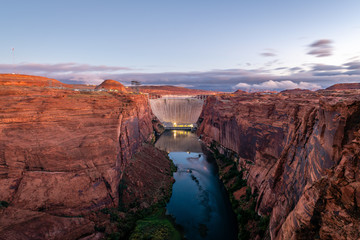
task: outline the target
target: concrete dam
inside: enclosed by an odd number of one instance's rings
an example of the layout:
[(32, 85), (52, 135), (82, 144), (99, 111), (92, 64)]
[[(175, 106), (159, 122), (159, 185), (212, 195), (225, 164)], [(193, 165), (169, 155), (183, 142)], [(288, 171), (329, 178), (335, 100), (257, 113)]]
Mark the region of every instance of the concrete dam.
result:
[(205, 96), (176, 96), (168, 95), (160, 98), (154, 99), (149, 99), (151, 108), (154, 114), (163, 124), (167, 129), (179, 129), (192, 128), (195, 126), (198, 119), (201, 113), (204, 101)]

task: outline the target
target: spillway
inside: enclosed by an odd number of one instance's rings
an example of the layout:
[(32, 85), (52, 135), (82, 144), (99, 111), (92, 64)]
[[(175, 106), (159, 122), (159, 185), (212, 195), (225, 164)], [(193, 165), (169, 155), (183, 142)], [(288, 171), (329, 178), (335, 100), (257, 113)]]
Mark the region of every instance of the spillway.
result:
[(167, 96), (162, 98), (154, 99), (150, 99), (150, 105), (152, 110), (154, 114), (164, 125), (169, 127), (174, 125), (174, 123), (178, 125), (188, 125), (196, 123), (201, 113), (204, 101), (191, 96)]

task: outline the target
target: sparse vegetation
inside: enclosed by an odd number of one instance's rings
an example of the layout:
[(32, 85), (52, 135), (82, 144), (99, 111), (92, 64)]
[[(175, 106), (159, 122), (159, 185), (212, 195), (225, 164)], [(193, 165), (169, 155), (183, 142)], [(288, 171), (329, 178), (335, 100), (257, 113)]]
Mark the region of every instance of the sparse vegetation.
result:
[(130, 237), (131, 240), (146, 239), (150, 239), (159, 240), (166, 239), (181, 240), (181, 235), (174, 227), (170, 220), (164, 215), (163, 210), (158, 210), (151, 215), (141, 220), (137, 221), (136, 227), (134, 231)]
[[(160, 201), (156, 204), (148, 208), (140, 210), (133, 212), (129, 211), (125, 214), (117, 209), (115, 208), (110, 209), (106, 207), (99, 212), (109, 215), (110, 222), (115, 223), (117, 231), (111, 233), (107, 235), (107, 240), (122, 239), (181, 239), (181, 235), (179, 231), (174, 227), (174, 225), (169, 217), (165, 215), (165, 208), (167, 201), (165, 199)], [(105, 232), (106, 227), (102, 226), (96, 226), (94, 230), (101, 232)]]
[(170, 160), (170, 165), (171, 175), (175, 172), (177, 171), (177, 166), (172, 162), (174, 161)]
[[(161, 191), (164, 197), (150, 207), (141, 209), (140, 202), (136, 201), (126, 205), (122, 202), (124, 191), (128, 191), (128, 186), (123, 178), (118, 185), (119, 199), (118, 208), (105, 208), (99, 211), (107, 215), (111, 226), (109, 231), (105, 225), (96, 225), (94, 230), (101, 232), (106, 232), (106, 239), (110, 240), (125, 239), (181, 239), (181, 233), (174, 227), (176, 223), (173, 223), (169, 216), (165, 215), (165, 208), (167, 203), (170, 199), (172, 191), (172, 185), (167, 189), (162, 188)], [(178, 169), (169, 158), (170, 168), (169, 176)]]
[(257, 191), (252, 192), (250, 187), (246, 187), (246, 194), (239, 199), (241, 200), (236, 200), (234, 197), (234, 192), (248, 185), (246, 179), (243, 179), (245, 169), (238, 170), (237, 163), (219, 152), (217, 144), (213, 142), (210, 147), (211, 151), (213, 152), (214, 156), (218, 163), (220, 169), (219, 175), (222, 180), (227, 188), (229, 195), (230, 200), (233, 209), (237, 217), (238, 227), (238, 239), (244, 240), (257, 238), (257, 236), (264, 239), (268, 227), (270, 216), (261, 216), (256, 213), (256, 201), (258, 196)]
[(7, 208), (9, 205), (9, 203), (5, 201), (0, 201), (0, 208)]

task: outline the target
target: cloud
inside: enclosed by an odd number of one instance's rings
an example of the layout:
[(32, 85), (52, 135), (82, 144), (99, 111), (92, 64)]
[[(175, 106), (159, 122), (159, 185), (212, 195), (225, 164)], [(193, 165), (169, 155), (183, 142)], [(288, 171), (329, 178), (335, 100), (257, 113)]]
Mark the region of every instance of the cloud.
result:
[[(137, 73), (132, 69), (120, 66), (93, 65), (72, 63), (44, 64), (26, 63), (18, 64), (15, 72), (23, 74), (38, 75), (56, 79), (69, 84), (81, 83), (92, 84), (99, 84), (105, 79), (113, 79), (119, 81), (124, 84), (129, 84), (134, 80), (139, 81), (144, 85), (174, 85), (200, 89), (233, 92), (235, 84), (239, 88), (255, 88), (259, 89), (290, 88), (308, 88), (312, 89), (320, 86), (324, 88), (336, 83), (343, 82), (359, 82), (360, 69), (357, 67), (360, 62), (352, 61), (338, 66), (314, 64), (309, 65), (303, 68), (294, 68), (282, 67), (273, 69), (282, 70), (282, 74), (278, 74), (274, 71), (260, 68), (248, 69), (234, 68), (236, 69), (217, 69), (208, 71), (188, 72)], [(0, 64), (0, 72), (13, 72), (13, 65), (9, 64)], [(273, 81), (269, 83), (269, 78)]]
[(270, 52), (264, 52), (260, 54), (261, 56), (268, 57), (273, 57), (278, 56), (274, 53)]
[(360, 75), (360, 62), (355, 61), (353, 62), (349, 62), (339, 66), (333, 65), (329, 65), (317, 64), (312, 67), (313, 76), (337, 76), (341, 75), (346, 76), (356, 75)]
[(316, 41), (308, 46), (312, 47), (320, 47), (327, 46), (332, 43), (332, 41), (328, 39), (324, 39)]
[(255, 84), (239, 83), (234, 87), (247, 90), (251, 89), (266, 90), (277, 90), (294, 89), (298, 88), (303, 89), (309, 89), (313, 90), (321, 88), (321, 86), (317, 84), (313, 83), (305, 82), (302, 81), (298, 83), (289, 80), (279, 81), (269, 80), (259, 84)]
[(14, 70), (18, 72), (44, 73), (44, 72), (48, 73), (49, 72), (54, 73), (75, 72), (79, 73), (80, 72), (111, 72), (125, 70), (131, 70), (130, 68), (124, 67), (115, 66), (97, 65), (82, 64), (74, 63), (66, 63), (50, 64), (28, 63), (20, 63), (15, 65), (9, 64), (0, 64), (0, 71), (6, 71), (10, 72)]
[(354, 62), (349, 62), (344, 64), (345, 67), (350, 70), (359, 69), (360, 69), (360, 62), (358, 61), (352, 61)]
[(331, 65), (317, 64), (313, 66), (313, 71), (325, 71), (340, 70), (344, 68), (341, 66)]
[(302, 68), (298, 67), (293, 67), (289, 69), (289, 71), (294, 72), (298, 72), (304, 70)]
[(335, 76), (347, 74), (343, 71), (345, 67), (341, 66), (331, 65), (319, 64), (315, 64), (312, 68), (313, 76)]
[(347, 75), (360, 75), (360, 68), (359, 70), (355, 70), (346, 72)]
[(307, 54), (316, 56), (317, 57), (325, 57), (330, 56), (332, 55), (333, 47), (331, 46), (332, 42), (331, 40), (327, 39), (324, 39), (316, 41), (315, 42), (309, 45), (310, 50)]
[(315, 72), (314, 71), (313, 76), (337, 76), (346, 74), (344, 72), (336, 71), (321, 71), (319, 72)]
[(194, 87), (194, 85), (188, 84), (177, 84), (173, 86), (180, 87), (189, 88)]
[[(281, 89), (290, 88), (303, 88), (314, 89), (322, 87), (324, 88), (339, 82), (359, 82), (358, 75), (348, 75), (326, 74), (326, 71), (320, 72), (303, 70), (299, 71), (290, 72), (286, 75), (276, 75), (260, 69), (244, 70), (246, 69), (225, 69), (200, 72), (175, 72), (153, 73), (112, 73), (104, 74), (94, 73), (78, 74), (74, 73), (65, 75), (60, 74), (55, 78), (66, 83), (70, 83), (75, 80), (87, 83), (99, 84), (104, 79), (113, 79), (119, 81), (124, 84), (129, 84), (133, 80), (139, 81), (144, 85), (172, 85), (185, 86), (191, 88), (210, 90), (225, 91), (230, 92), (234, 91), (234, 86), (240, 83), (237, 88), (247, 88), (268, 89), (274, 89), (273, 83), (268, 81), (270, 79), (277, 84), (275, 88)], [(313, 75), (316, 73), (323, 73), (318, 75)]]
[(239, 83), (234, 87), (238, 88), (245, 89), (250, 89), (252, 85), (245, 83)]
[(274, 57), (278, 55), (274, 52), (276, 52), (274, 49), (268, 48), (263, 50), (266, 50), (260, 54), (261, 56), (266, 57)]

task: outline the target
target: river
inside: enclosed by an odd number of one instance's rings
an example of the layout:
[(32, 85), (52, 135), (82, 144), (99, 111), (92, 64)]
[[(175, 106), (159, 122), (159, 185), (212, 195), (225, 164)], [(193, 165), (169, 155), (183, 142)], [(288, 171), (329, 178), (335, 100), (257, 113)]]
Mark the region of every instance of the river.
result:
[(177, 224), (183, 227), (185, 237), (190, 240), (205, 239), (237, 239), (237, 227), (235, 217), (230, 204), (227, 193), (222, 183), (219, 179), (217, 166), (215, 160), (198, 139), (195, 134), (188, 131), (177, 131), (167, 131), (162, 134), (155, 144), (157, 148), (168, 152), (170, 157), (178, 168), (174, 175), (175, 181), (171, 198), (166, 208), (168, 214), (172, 216)]

